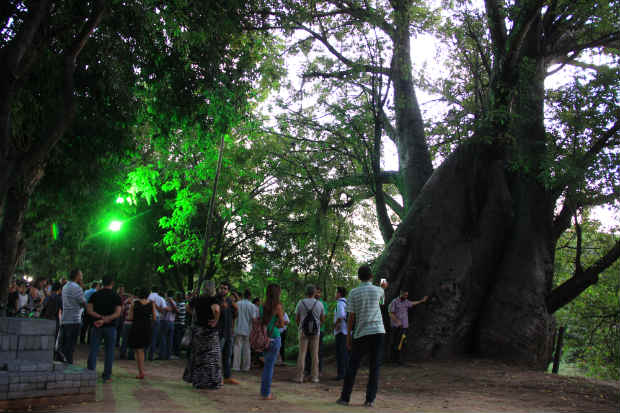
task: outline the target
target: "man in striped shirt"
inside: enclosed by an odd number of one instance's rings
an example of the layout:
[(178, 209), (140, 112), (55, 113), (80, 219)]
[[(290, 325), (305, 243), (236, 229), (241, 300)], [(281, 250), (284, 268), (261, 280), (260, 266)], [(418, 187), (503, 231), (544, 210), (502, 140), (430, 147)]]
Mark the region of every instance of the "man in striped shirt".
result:
[(348, 331), (354, 333), (347, 335), (347, 347), (351, 354), (345, 377), (342, 392), (337, 404), (348, 405), (361, 359), (368, 352), (370, 361), (369, 379), (366, 391), (366, 400), (363, 406), (370, 407), (374, 406), (379, 380), (379, 370), (383, 350), (385, 331), (380, 306), (383, 302), (385, 296), (383, 288), (371, 285), (372, 273), (369, 265), (362, 265), (358, 271), (358, 277), (362, 284), (350, 292), (347, 302), (348, 323)]
[(73, 364), (73, 355), (80, 332), (80, 310), (87, 305), (84, 296), (82, 283), (83, 273), (78, 269), (73, 269), (70, 274), (70, 281), (62, 288), (62, 301), (63, 309), (61, 319), (62, 348), (61, 351), (68, 363)]

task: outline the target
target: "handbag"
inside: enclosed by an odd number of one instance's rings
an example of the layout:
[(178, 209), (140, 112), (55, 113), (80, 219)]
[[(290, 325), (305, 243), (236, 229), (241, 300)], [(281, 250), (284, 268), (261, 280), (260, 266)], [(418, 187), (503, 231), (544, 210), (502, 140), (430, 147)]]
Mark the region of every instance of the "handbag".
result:
[(187, 327), (185, 331), (180, 343), (180, 347), (183, 349), (187, 349), (190, 348), (192, 339), (192, 331), (191, 327)]
[[(183, 349), (188, 349), (191, 347), (192, 337), (192, 330), (191, 326), (188, 326), (185, 330), (185, 331), (180, 343), (180, 348)], [(192, 315), (192, 325), (195, 319), (196, 321), (196, 316), (195, 309), (192, 308), (191, 317)]]

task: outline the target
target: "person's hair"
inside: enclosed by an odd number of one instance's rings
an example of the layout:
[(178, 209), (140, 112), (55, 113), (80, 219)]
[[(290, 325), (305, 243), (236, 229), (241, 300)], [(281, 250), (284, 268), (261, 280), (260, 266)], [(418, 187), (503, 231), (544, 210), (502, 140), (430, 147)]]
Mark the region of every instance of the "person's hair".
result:
[(181, 291), (177, 291), (175, 295), (177, 301), (184, 300), (185, 298), (185, 292)]
[(307, 285), (305, 290), (307, 298), (308, 297), (312, 297), (314, 296), (316, 291), (316, 287), (314, 285), (310, 284), (308, 285)]
[(252, 295), (251, 291), (248, 289), (247, 288), (244, 292), (244, 298), (246, 299), (250, 299)]
[(363, 265), (358, 268), (358, 278), (362, 281), (368, 281), (372, 278), (372, 274), (370, 266), (366, 264)]
[(16, 281), (16, 285), (19, 287), (27, 285), (26, 284), (26, 282), (24, 280), (20, 279)]
[(202, 289), (202, 295), (205, 295), (211, 297), (215, 296), (216, 293), (215, 288), (215, 282), (212, 280), (206, 280), (203, 282)]
[(145, 287), (141, 287), (136, 290), (135, 294), (138, 298), (143, 299), (144, 299), (148, 298), (149, 294), (149, 289)]
[(399, 295), (402, 295), (404, 293), (408, 293), (408, 289), (404, 288), (401, 288), (399, 291)]
[(252, 302), (253, 304), (258, 305), (260, 303), (260, 299), (261, 298), (257, 297), (253, 299)]
[(224, 285), (225, 286), (227, 287), (230, 292), (231, 290), (231, 283), (227, 280), (225, 280), (220, 282), (220, 286)]
[(339, 286), (338, 288), (337, 286), (337, 291), (340, 295), (342, 297), (346, 297), (347, 291), (345, 287)]
[(96, 282), (92, 282), (91, 284), (91, 288), (96, 289), (98, 287), (99, 283), (95, 281)]
[(78, 269), (76, 268), (71, 270), (69, 276), (70, 280), (74, 281), (77, 279), (78, 275), (81, 271)]
[(114, 281), (112, 276), (110, 275), (104, 275), (102, 279), (102, 285), (105, 287), (112, 285), (113, 281)]
[(52, 288), (52, 291), (56, 291), (60, 290), (62, 286), (60, 282), (56, 281), (52, 284), (51, 290)]
[(265, 301), (263, 305), (263, 313), (262, 322), (265, 326), (268, 324), (275, 313), (276, 308), (280, 303), (280, 299), (281, 289), (279, 285), (275, 284), (270, 284), (267, 288)]

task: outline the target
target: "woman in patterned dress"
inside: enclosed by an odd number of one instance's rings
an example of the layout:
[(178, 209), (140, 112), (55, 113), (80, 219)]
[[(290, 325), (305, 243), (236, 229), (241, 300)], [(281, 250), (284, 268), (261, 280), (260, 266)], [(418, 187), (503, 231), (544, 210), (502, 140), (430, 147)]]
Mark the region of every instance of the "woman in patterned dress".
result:
[(215, 296), (215, 284), (211, 281), (206, 281), (205, 292), (201, 295), (193, 298), (186, 306), (188, 313), (193, 312), (191, 353), (183, 376), (183, 380), (192, 384), (195, 389), (216, 389), (221, 387), (222, 380), (221, 355), (218, 331), (216, 327), (220, 314), (220, 309)]

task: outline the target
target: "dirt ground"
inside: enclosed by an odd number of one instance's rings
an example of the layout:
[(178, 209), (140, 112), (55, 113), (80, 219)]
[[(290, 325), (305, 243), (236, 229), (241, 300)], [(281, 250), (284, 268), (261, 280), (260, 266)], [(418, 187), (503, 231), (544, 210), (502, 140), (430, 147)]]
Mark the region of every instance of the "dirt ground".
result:
[[(489, 360), (460, 360), (410, 363), (403, 367), (387, 365), (382, 367), (375, 410), (383, 412), (530, 412), (618, 412), (620, 405), (620, 384), (616, 382), (604, 382), (575, 377), (561, 376), (528, 370)], [(330, 379), (335, 376), (335, 366), (327, 362), (319, 384), (308, 383), (298, 384), (292, 381), (295, 370), (293, 365), (276, 368), (272, 389), (276, 401), (263, 401), (259, 399), (260, 370), (234, 374), (241, 385), (226, 385), (220, 390), (196, 390), (181, 380), (184, 364), (183, 360), (147, 362), (146, 380), (135, 380), (136, 368), (134, 361), (116, 360), (113, 369), (113, 381), (109, 384), (98, 383), (96, 402), (59, 406), (48, 406), (45, 411), (86, 412), (314, 412), (335, 412), (368, 411), (362, 406), (368, 371), (364, 368), (359, 371), (350, 406), (335, 405), (343, 383)], [(80, 346), (77, 364), (85, 365), (86, 347)], [(103, 360), (99, 360), (97, 368), (102, 369)]]

